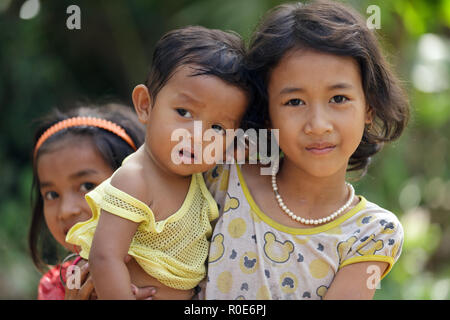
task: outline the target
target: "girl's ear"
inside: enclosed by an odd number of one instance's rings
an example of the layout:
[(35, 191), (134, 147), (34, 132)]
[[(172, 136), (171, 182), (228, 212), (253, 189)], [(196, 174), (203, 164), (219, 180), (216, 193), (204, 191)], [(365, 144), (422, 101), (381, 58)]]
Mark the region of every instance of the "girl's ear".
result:
[(371, 108), (371, 107), (367, 105), (366, 110), (365, 120), (365, 124), (371, 124), (373, 121), (374, 115), (373, 108)]
[(141, 123), (145, 124), (149, 121), (150, 117), (151, 109), (151, 98), (148, 89), (145, 85), (141, 84), (135, 87), (132, 93), (132, 98), (135, 110), (137, 114), (138, 118)]

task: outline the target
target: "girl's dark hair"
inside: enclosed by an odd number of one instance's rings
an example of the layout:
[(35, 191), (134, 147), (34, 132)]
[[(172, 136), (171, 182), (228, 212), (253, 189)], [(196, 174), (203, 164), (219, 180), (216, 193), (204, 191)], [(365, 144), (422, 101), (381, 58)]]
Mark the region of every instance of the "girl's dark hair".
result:
[(350, 56), (356, 60), (360, 68), (364, 94), (373, 116), (373, 124), (366, 127), (360, 144), (349, 160), (348, 171), (361, 170), (363, 175), (366, 171), (371, 157), (381, 149), (384, 143), (391, 141), (399, 137), (406, 126), (409, 118), (409, 104), (405, 94), (382, 54), (376, 37), (372, 31), (367, 28), (366, 23), (356, 11), (340, 3), (328, 1), (315, 1), (306, 4), (300, 3), (284, 4), (276, 7), (267, 13), (254, 33), (250, 45), (246, 59), (247, 66), (256, 79), (260, 99), (256, 102), (261, 112), (255, 113), (252, 120), (262, 126), (266, 126), (269, 122), (267, 88), (272, 71), (288, 51), (300, 49), (310, 49), (342, 56)]
[(191, 76), (206, 75), (210, 75), (215, 76), (229, 84), (236, 86), (246, 92), (249, 99), (249, 105), (252, 105), (253, 93), (250, 79), (243, 63), (245, 56), (245, 47), (241, 37), (237, 33), (207, 28), (199, 26), (190, 26), (174, 30), (167, 33), (157, 42), (153, 55), (152, 65), (146, 83), (146, 85), (151, 95), (152, 103), (154, 103), (159, 92), (180, 66), (189, 64), (194, 65), (196, 69)]
[[(70, 136), (76, 136), (90, 138), (105, 161), (114, 170), (119, 167), (126, 156), (134, 152), (133, 148), (125, 141), (115, 134), (100, 128), (88, 126), (81, 127), (73, 127), (62, 130), (49, 137), (42, 145), (37, 152), (35, 157), (32, 153), (33, 162), (32, 207), (32, 216), (28, 241), (30, 251), (33, 262), (40, 271), (44, 272), (47, 265), (43, 260), (57, 260), (58, 248), (50, 233), (44, 220), (43, 205), (43, 200), (40, 190), (40, 184), (37, 172), (37, 161), (40, 155), (44, 153), (54, 142)], [(39, 138), (47, 129), (56, 123), (69, 118), (76, 117), (95, 117), (111, 121), (123, 128), (133, 141), (137, 148), (144, 142), (144, 126), (138, 121), (137, 117), (131, 108), (117, 103), (110, 103), (102, 106), (78, 106), (65, 113), (56, 109), (50, 114), (38, 120), (39, 124), (34, 136), (33, 146), (35, 146)]]

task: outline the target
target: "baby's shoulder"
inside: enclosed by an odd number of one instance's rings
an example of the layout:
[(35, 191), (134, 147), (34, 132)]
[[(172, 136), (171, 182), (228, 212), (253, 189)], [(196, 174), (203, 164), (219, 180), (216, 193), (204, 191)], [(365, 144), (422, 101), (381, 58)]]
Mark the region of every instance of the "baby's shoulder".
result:
[(144, 167), (138, 162), (129, 160), (125, 163), (118, 169), (116, 171), (111, 178), (110, 184), (115, 188), (145, 203), (148, 201), (147, 197), (148, 193), (147, 186), (144, 173)]

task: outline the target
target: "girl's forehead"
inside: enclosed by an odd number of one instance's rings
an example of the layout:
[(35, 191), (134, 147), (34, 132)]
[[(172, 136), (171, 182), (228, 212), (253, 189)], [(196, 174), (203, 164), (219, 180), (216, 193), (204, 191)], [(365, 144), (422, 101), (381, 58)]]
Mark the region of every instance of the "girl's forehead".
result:
[(328, 53), (312, 50), (292, 50), (285, 54), (277, 65), (273, 69), (270, 75), (269, 82), (270, 87), (284, 86), (287, 82), (294, 85), (303, 84), (307, 84), (315, 82), (329, 85), (333, 85), (344, 80), (348, 82), (357, 83), (361, 83), (360, 70), (359, 65), (355, 59), (349, 56), (340, 56)]
[(59, 178), (66, 177), (80, 171), (93, 170), (100, 172), (112, 172), (112, 170), (103, 158), (91, 139), (87, 137), (79, 137), (73, 136), (51, 142), (39, 153), (36, 164), (38, 175), (41, 181), (47, 177), (49, 180)]
[(357, 62), (353, 57), (349, 56), (343, 56), (325, 52), (309, 49), (304, 49), (300, 50), (292, 50), (288, 52), (283, 56), (278, 64), (274, 69), (274, 70), (280, 67), (283, 68), (289, 68), (297, 66), (304, 68), (305, 70), (326, 69), (331, 67), (332, 68), (338, 70), (343, 67), (350, 68), (355, 70), (359, 70), (359, 66)]
[(57, 133), (56, 135), (51, 137), (43, 144), (39, 150), (38, 155), (43, 155), (48, 153), (59, 152), (63, 152), (64, 149), (69, 146), (75, 148), (96, 148), (91, 137), (87, 136), (70, 133)]

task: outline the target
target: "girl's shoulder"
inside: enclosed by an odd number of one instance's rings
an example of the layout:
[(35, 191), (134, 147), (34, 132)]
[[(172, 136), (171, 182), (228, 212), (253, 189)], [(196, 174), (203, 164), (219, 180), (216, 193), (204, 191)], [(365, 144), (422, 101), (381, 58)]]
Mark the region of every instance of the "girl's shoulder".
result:
[(354, 234), (358, 234), (365, 237), (386, 238), (390, 244), (396, 238), (400, 243), (403, 239), (404, 234), (402, 225), (396, 214), (360, 196), (362, 204), (361, 208), (347, 223), (352, 225), (354, 230)]
[(389, 263), (388, 269), (384, 272), (383, 277), (389, 272), (394, 264), (401, 255), (404, 238), (403, 228), (399, 219), (394, 213), (360, 196), (359, 210), (349, 219), (344, 222), (340, 227), (341, 235), (337, 246), (337, 250), (341, 267), (352, 263), (366, 261), (381, 261)]
[(373, 218), (367, 220), (376, 221), (382, 225), (389, 224), (402, 226), (401, 225), (400, 221), (396, 214), (384, 208), (379, 205), (368, 200), (362, 197), (360, 198), (365, 200), (365, 207), (360, 211), (360, 216), (362, 215), (365, 217), (369, 217)]

